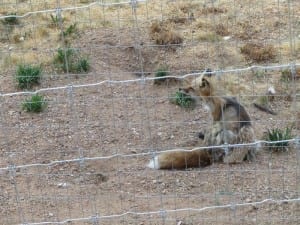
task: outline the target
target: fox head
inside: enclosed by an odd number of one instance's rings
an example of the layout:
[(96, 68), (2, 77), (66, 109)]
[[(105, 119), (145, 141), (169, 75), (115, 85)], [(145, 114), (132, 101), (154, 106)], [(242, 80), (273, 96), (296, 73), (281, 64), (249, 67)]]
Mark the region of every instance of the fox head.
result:
[(197, 96), (205, 97), (212, 96), (213, 94), (213, 86), (208, 76), (204, 74), (199, 77), (196, 78), (190, 82), (188, 82), (188, 85), (184, 88), (180, 88), (179, 90), (184, 92), (190, 94)]

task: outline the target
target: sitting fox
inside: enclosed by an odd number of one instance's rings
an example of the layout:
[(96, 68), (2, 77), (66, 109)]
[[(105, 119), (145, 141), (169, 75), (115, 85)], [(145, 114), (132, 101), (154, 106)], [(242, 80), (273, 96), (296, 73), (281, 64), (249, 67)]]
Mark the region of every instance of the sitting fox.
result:
[[(209, 109), (213, 120), (211, 129), (204, 134), (200, 135), (199, 137), (204, 139), (205, 146), (217, 146), (225, 144), (235, 144), (250, 143), (254, 142), (254, 133), (250, 118), (244, 107), (233, 97), (223, 97), (217, 96), (212, 80), (213, 78), (206, 75), (202, 75), (191, 82), (187, 87), (179, 90), (197, 97), (200, 96)], [(226, 149), (224, 148), (215, 148), (190, 151), (174, 151), (162, 153), (153, 158), (148, 165), (148, 167), (156, 169), (181, 169), (189, 167), (201, 167), (209, 165), (214, 162), (235, 163), (240, 163), (244, 160), (253, 158), (256, 150), (254, 146), (249, 145), (247, 146), (231, 147)]]

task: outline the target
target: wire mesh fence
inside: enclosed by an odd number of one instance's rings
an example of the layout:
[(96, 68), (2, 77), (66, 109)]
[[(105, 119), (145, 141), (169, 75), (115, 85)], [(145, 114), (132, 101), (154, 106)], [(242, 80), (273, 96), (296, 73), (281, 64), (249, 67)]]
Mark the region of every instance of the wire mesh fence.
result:
[[(134, 0), (126, 1), (108, 0), (90, 1), (86, 0), (56, 1), (5, 0), (0, 2), (0, 111), (1, 115), (0, 130), (1, 145), (0, 154), (0, 224), (174, 224), (178, 225), (205, 224), (298, 224), (300, 213), (299, 195), (300, 105), (300, 47), (299, 36), (300, 2), (296, 0), (240, 0)], [(155, 170), (146, 167), (150, 159), (163, 152), (171, 152), (179, 149), (186, 152), (207, 150), (221, 146), (205, 146), (198, 136), (199, 132), (204, 132), (212, 127), (210, 114), (199, 100), (193, 108), (178, 99), (178, 89), (186, 85), (187, 81), (204, 74), (217, 80), (217, 89), (225, 89), (223, 96), (234, 96), (247, 110), (251, 117), (256, 137), (254, 142), (230, 144), (225, 143), (222, 148), (255, 146), (260, 149), (254, 160), (235, 164), (217, 162), (205, 167), (188, 168), (181, 170)]]

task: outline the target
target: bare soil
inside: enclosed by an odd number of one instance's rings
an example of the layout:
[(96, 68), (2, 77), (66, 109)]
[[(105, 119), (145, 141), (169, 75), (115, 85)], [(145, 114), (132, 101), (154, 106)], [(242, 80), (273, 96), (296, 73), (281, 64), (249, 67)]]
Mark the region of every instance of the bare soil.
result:
[[(289, 22), (295, 33), (299, 31), (299, 23), (287, 21), (288, 1), (237, 1), (221, 0), (216, 4), (193, 1), (148, 1), (147, 5), (141, 4), (137, 9), (138, 27), (134, 22), (130, 6), (106, 8), (105, 15), (112, 25), (94, 24), (80, 31), (78, 37), (72, 41), (72, 46), (79, 49), (89, 57), (92, 68), (88, 74), (62, 74), (45, 62), (46, 70), (40, 85), (34, 89), (65, 87), (41, 92), (47, 100), (48, 108), (38, 115), (22, 111), (21, 104), (28, 95), (19, 93), (14, 78), (15, 66), (4, 67), (0, 75), (1, 96), (0, 165), (0, 224), (62, 224), (174, 224), (181, 225), (214, 224), (298, 224), (300, 219), (300, 205), (299, 201), (300, 181), (299, 144), (291, 143), (287, 151), (273, 152), (262, 146), (255, 161), (234, 165), (216, 163), (207, 167), (182, 170), (153, 170), (146, 167), (148, 160), (160, 151), (179, 148), (189, 149), (202, 145), (196, 134), (210, 127), (211, 121), (208, 113), (201, 104), (191, 111), (170, 103), (170, 98), (183, 84), (179, 82), (169, 82), (159, 85), (148, 79), (155, 77), (155, 70), (162, 65), (167, 65), (171, 76), (179, 76), (209, 68), (215, 70), (247, 67), (255, 63), (241, 54), (240, 47), (249, 42), (273, 44), (277, 53), (275, 58), (254, 64), (263, 65), (277, 65), (292, 61), (299, 64), (299, 47), (292, 55), (286, 47), (290, 40)], [(224, 88), (227, 94), (236, 96), (245, 107), (251, 116), (254, 125), (257, 140), (263, 140), (267, 129), (294, 126), (293, 136), (299, 136), (300, 80), (281, 81), (281, 70), (246, 70), (236, 73), (225, 72), (220, 74), (220, 88)], [(163, 13), (171, 27), (183, 36), (183, 44), (157, 46), (149, 33), (152, 20), (160, 19)], [(270, 106), (278, 115), (270, 115), (255, 108), (252, 103), (267, 91), (271, 85), (276, 89), (276, 95)], [(211, 32), (220, 22), (228, 28), (225, 34), (231, 39), (216, 41), (197, 39), (198, 32), (205, 30)], [(54, 46), (60, 44), (58, 39), (52, 40), (50, 35), (47, 45), (41, 43), (24, 50), (39, 54), (41, 60), (55, 54)], [(9, 53), (8, 48), (13, 45), (12, 52), (21, 52), (23, 44), (13, 44), (9, 41), (1, 42), (3, 49), (2, 62)], [(299, 21), (300, 5), (298, 1), (292, 1), (293, 21)], [(97, 85), (80, 87), (75, 85), (97, 83)]]

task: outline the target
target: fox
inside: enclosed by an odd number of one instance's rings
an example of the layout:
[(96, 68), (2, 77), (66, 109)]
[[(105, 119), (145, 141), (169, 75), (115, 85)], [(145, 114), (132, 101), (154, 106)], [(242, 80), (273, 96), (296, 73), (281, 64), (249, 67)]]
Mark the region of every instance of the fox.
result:
[(202, 74), (187, 85), (187, 87), (181, 88), (179, 90), (196, 98), (200, 98), (207, 107), (210, 113), (212, 120), (211, 128), (207, 131), (199, 134), (199, 138), (203, 139), (204, 145), (205, 147), (214, 146), (214, 148), (197, 149), (190, 151), (181, 151), (183, 150), (168, 151), (160, 154), (151, 159), (147, 166), (153, 169), (182, 169), (192, 167), (203, 167), (208, 166), (216, 162), (221, 162), (231, 164), (241, 163), (245, 160), (253, 160), (257, 151), (256, 146), (248, 145), (241, 145), (238, 147), (222, 148), (215, 147), (216, 146), (230, 144), (241, 144), (252, 143), (255, 141), (255, 137), (252, 123), (249, 115), (245, 108), (235, 97), (227, 96), (222, 97), (217, 94), (216, 85), (212, 77), (206, 74)]

